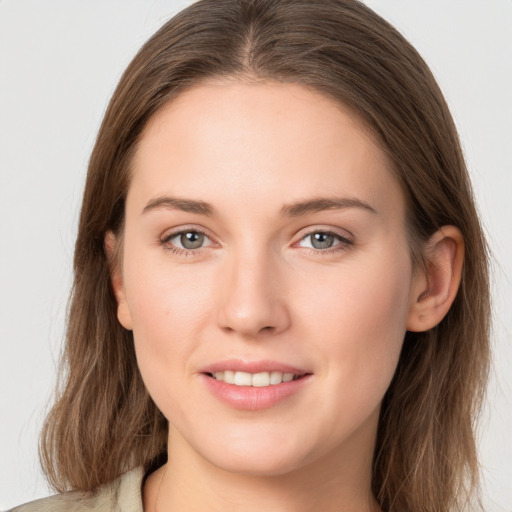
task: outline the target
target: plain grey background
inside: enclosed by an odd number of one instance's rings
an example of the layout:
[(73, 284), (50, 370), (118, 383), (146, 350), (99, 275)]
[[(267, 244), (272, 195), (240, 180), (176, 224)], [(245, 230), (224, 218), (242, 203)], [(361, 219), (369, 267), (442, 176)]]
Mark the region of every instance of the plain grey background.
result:
[[(37, 436), (55, 383), (56, 367), (63, 337), (66, 301), (70, 285), (73, 246), (87, 162), (102, 115), (120, 74), (143, 42), (172, 15), (190, 2), (183, 0), (0, 0), (0, 511), (50, 493), (41, 474), (37, 457)], [(488, 399), (480, 427), (480, 445), (484, 482), (484, 502), (489, 512), (512, 511), (512, 199), (512, 0), (367, 0), (369, 5), (400, 29), (420, 51), (438, 78), (459, 128), (478, 204), (495, 257), (493, 288), (495, 304), (494, 335), (494, 364)]]

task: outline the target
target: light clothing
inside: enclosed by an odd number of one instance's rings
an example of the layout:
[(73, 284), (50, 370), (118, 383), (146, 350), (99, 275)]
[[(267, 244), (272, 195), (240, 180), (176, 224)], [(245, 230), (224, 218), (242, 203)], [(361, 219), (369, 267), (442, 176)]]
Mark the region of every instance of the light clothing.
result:
[(97, 490), (85, 493), (77, 491), (53, 496), (41, 499), (16, 507), (7, 512), (143, 512), (142, 495), (142, 482), (144, 475), (143, 467), (139, 467), (123, 475), (113, 482), (100, 486)]

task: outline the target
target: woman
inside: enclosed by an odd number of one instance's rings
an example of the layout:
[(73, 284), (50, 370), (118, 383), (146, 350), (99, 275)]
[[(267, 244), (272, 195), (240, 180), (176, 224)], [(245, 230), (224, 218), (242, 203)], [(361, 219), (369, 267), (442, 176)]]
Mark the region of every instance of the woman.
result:
[(181, 12), (150, 39), (126, 70), (107, 110), (90, 162), (75, 252), (75, 276), (65, 358), (70, 373), (43, 432), (42, 455), (48, 477), (58, 491), (77, 491), (24, 506), (19, 510), (182, 510), (214, 509), (248, 510), (265, 507), (276, 510), (450, 510), (468, 503), (478, 481), (473, 425), (487, 373), (489, 310), (486, 249), (454, 125), (436, 82), (418, 54), (393, 28), (362, 4), (352, 1), (202, 1)]

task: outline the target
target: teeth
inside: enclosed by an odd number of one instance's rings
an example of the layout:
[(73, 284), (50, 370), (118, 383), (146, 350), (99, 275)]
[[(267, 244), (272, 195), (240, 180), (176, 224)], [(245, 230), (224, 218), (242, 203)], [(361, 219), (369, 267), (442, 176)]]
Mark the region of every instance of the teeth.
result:
[(264, 372), (253, 374), (247, 372), (237, 371), (236, 372), (227, 370), (216, 372), (212, 375), (215, 379), (221, 381), (239, 386), (244, 386), (263, 387), (271, 385), (276, 385), (298, 379), (299, 376), (292, 373), (284, 373), (276, 371), (268, 372)]
[(235, 375), (234, 380), (234, 384), (240, 386), (251, 386), (252, 384), (252, 376), (250, 373), (242, 372), (236, 372)]
[(280, 372), (276, 371), (272, 371), (270, 374), (270, 384), (272, 385), (276, 385), (281, 383), (283, 379), (283, 374)]
[(263, 372), (261, 373), (253, 374), (252, 377), (251, 382), (252, 386), (256, 387), (260, 387), (269, 386), (270, 384), (270, 376), (269, 372)]

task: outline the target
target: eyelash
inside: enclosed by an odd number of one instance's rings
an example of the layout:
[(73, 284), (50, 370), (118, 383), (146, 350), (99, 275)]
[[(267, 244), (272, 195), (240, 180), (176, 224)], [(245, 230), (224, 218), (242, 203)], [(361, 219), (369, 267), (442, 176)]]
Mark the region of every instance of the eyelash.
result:
[[(320, 233), (326, 235), (335, 237), (340, 242), (331, 248), (323, 249), (317, 249), (309, 247), (303, 248), (315, 255), (327, 255), (345, 250), (350, 246), (354, 244), (352, 240), (337, 233), (329, 230), (315, 229), (303, 235), (295, 245), (301, 242), (312, 235)], [(183, 229), (172, 233), (159, 240), (160, 244), (164, 249), (169, 251), (173, 254), (184, 256), (188, 256), (197, 255), (204, 247), (200, 247), (196, 249), (182, 249), (169, 243), (171, 239), (186, 233), (196, 233), (204, 236), (209, 239), (210, 239), (205, 231), (197, 228)]]
[(164, 249), (169, 251), (173, 254), (184, 256), (190, 256), (198, 254), (205, 247), (201, 247), (197, 249), (182, 249), (173, 245), (169, 243), (172, 239), (183, 234), (188, 233), (196, 233), (204, 236), (209, 239), (210, 239), (205, 231), (197, 228), (190, 228), (186, 229), (182, 229), (178, 231), (171, 233), (160, 240), (160, 245), (164, 247)]

